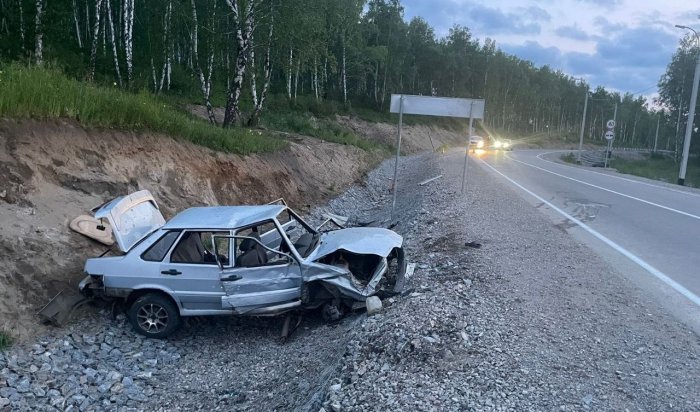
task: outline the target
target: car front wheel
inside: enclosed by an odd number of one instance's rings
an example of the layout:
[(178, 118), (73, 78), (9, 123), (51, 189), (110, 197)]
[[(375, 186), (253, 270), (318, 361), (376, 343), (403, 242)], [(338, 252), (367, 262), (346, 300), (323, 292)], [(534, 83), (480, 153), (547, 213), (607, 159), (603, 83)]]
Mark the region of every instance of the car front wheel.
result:
[(174, 333), (181, 326), (181, 319), (176, 305), (168, 298), (159, 294), (149, 293), (138, 298), (130, 307), (128, 311), (128, 316), (133, 326), (138, 333), (148, 337), (162, 339)]

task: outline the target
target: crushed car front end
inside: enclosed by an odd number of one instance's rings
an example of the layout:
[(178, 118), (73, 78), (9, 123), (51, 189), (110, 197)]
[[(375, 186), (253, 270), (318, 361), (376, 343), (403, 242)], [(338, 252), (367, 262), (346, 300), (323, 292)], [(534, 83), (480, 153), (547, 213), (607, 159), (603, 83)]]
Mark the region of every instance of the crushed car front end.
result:
[(324, 233), (318, 247), (304, 262), (304, 289), (302, 293), (302, 299), (307, 307), (319, 306), (331, 302), (336, 306), (354, 307), (358, 304), (362, 305), (371, 296), (385, 297), (399, 293), (403, 290), (405, 282), (406, 263), (402, 237), (391, 230), (380, 228), (348, 228)]

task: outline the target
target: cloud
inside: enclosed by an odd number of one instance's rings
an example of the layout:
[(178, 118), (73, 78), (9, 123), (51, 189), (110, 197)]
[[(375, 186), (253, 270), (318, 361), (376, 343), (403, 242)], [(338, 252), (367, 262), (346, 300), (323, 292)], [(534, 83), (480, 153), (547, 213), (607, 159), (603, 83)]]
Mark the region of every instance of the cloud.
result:
[(534, 35), (541, 33), (541, 23), (550, 22), (552, 17), (547, 10), (537, 6), (510, 7), (506, 10), (500, 8), (458, 0), (434, 0), (429, 2), (420, 0), (404, 0), (403, 4), (407, 19), (419, 15), (435, 26), (436, 33), (444, 35), (453, 24), (461, 24), (469, 27), (472, 32), (482, 35), (513, 34)]
[(555, 30), (555, 34), (561, 37), (568, 38), (575, 40), (585, 41), (590, 39), (591, 37), (590, 35), (576, 26), (560, 26)]
[(534, 41), (527, 41), (521, 45), (503, 44), (501, 48), (505, 51), (518, 57), (525, 60), (529, 60), (539, 66), (545, 65), (545, 64), (555, 68), (562, 68), (564, 62), (563, 59), (563, 53), (559, 48), (551, 46), (547, 47), (543, 46), (539, 43)]
[(469, 25), (479, 32), (487, 35), (500, 34), (539, 34), (541, 30), (541, 26), (536, 21), (551, 18), (545, 10), (534, 7), (522, 9), (518, 12), (504, 12), (498, 8), (494, 8), (478, 5), (470, 6), (469, 12), (465, 13), (471, 21)]
[(524, 59), (530, 60), (539, 65), (547, 64), (554, 69), (559, 69), (575, 77), (583, 76), (594, 87), (600, 85), (622, 91), (639, 92), (656, 84), (676, 48), (676, 37), (662, 29), (651, 27), (635, 27), (633, 28), (620, 28), (608, 37), (598, 37), (594, 53), (590, 54), (578, 52), (565, 52), (554, 46), (547, 47), (533, 41), (528, 41), (521, 45), (503, 44), (503, 50)]
[(616, 8), (622, 4), (622, 0), (576, 0), (579, 2), (583, 3), (587, 3), (607, 9), (607, 10), (611, 10)]

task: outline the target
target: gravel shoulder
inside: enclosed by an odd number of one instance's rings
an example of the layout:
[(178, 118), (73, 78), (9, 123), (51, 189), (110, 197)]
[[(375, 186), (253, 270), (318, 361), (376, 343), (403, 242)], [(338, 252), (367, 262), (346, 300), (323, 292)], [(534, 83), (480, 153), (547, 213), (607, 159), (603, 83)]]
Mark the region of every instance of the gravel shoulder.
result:
[[(428, 188), (420, 218), (408, 234), (411, 258), (419, 264), (412, 282), (416, 290), (381, 314), (368, 319), (348, 347), (341, 375), (341, 386), (328, 394), (326, 408), (334, 410), (533, 410), (700, 410), (700, 350), (699, 337), (675, 320), (656, 303), (564, 230), (560, 229), (506, 184), (471, 161), (466, 196), (459, 193), (463, 157), (454, 151), (438, 161), (445, 177)], [(465, 242), (479, 242), (480, 249), (465, 247)]]
[[(360, 312), (328, 326), (314, 313), (307, 314), (296, 333), (285, 343), (278, 338), (283, 318), (249, 319), (224, 318), (194, 319), (173, 338), (159, 342), (138, 337), (121, 315), (113, 321), (106, 310), (96, 310), (62, 330), (55, 330), (37, 340), (0, 353), (0, 410), (304, 410), (315, 411), (432, 410), (648, 410), (700, 410), (700, 340), (606, 263), (548, 219), (504, 182), (470, 161), (466, 194), (459, 193), (464, 156), (455, 150), (443, 156), (425, 154), (401, 160), (397, 218), (392, 219), (389, 208), (393, 160), (384, 161), (366, 180), (310, 214), (317, 221), (325, 210), (385, 226), (390, 225), (404, 236), (409, 257), (417, 266), (405, 295), (385, 300), (382, 313), (368, 318)], [(422, 187), (417, 183), (440, 174), (444, 176)], [(478, 242), (481, 248), (465, 247), (465, 242)]]

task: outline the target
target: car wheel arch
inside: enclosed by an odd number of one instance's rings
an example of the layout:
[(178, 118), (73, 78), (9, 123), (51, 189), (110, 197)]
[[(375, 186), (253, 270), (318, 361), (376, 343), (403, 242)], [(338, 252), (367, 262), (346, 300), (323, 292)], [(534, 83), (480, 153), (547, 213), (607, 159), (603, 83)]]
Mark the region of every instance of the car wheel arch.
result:
[(150, 287), (145, 288), (141, 288), (135, 289), (129, 294), (125, 300), (125, 306), (127, 309), (130, 308), (133, 303), (141, 297), (148, 294), (157, 294), (162, 296), (168, 299), (173, 303), (180, 313), (180, 316), (182, 316), (182, 308), (179, 301), (173, 297), (170, 293), (162, 289), (158, 288)]

